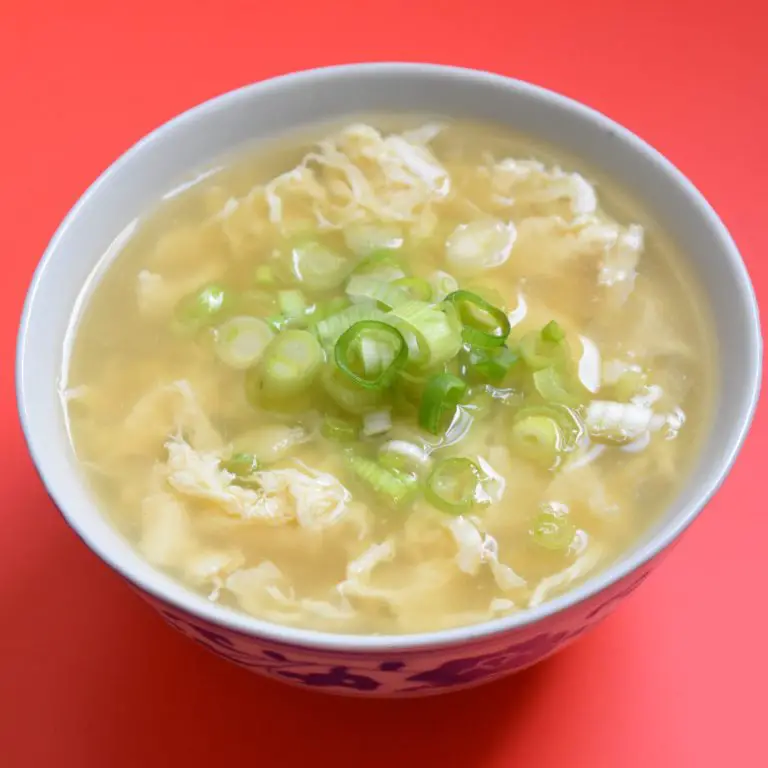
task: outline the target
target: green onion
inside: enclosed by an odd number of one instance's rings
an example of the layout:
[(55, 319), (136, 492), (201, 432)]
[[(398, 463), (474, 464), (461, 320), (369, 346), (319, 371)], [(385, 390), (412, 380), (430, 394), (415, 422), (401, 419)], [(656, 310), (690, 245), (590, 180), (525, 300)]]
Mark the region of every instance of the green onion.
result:
[(417, 488), (417, 482), (415, 478), (405, 473), (400, 473), (387, 469), (374, 461), (360, 456), (353, 455), (348, 457), (349, 465), (356, 475), (376, 492), (397, 504), (401, 503), (415, 492)]
[(264, 264), (257, 267), (254, 273), (254, 280), (259, 285), (273, 285), (276, 281), (276, 276), (273, 267), (269, 265)]
[(428, 502), (440, 510), (450, 514), (459, 515), (470, 512), (476, 504), (485, 503), (482, 484), (483, 480), (483, 474), (474, 462), (466, 458), (456, 457), (441, 460), (435, 466), (428, 478), (425, 489), (425, 496)]
[(510, 324), (506, 314), (501, 310), (495, 307), (476, 294), (468, 291), (460, 290), (448, 295), (445, 300), (456, 308), (463, 327), (462, 335), (465, 342), (477, 347), (496, 347), (504, 344), (510, 332)]
[(585, 395), (581, 386), (573, 383), (566, 387), (565, 377), (560, 370), (553, 366), (538, 370), (533, 373), (534, 386), (543, 399), (548, 402), (576, 407), (584, 403)]
[(324, 389), (333, 402), (345, 412), (355, 415), (361, 415), (380, 408), (385, 390), (369, 389), (359, 386), (335, 365), (328, 365), (324, 368), (321, 378)]
[(274, 333), (278, 333), (290, 328), (291, 320), (283, 315), (279, 314), (266, 317), (265, 321)]
[(541, 334), (543, 340), (550, 342), (557, 343), (563, 341), (565, 338), (565, 332), (562, 328), (556, 321), (552, 320), (542, 329)]
[(350, 271), (350, 265), (348, 261), (330, 249), (314, 241), (309, 241), (296, 246), (292, 249), (291, 256), (292, 270), (296, 279), (310, 291), (328, 291), (339, 287), (343, 283)]
[(247, 453), (235, 453), (228, 459), (220, 464), (223, 469), (238, 477), (248, 477), (258, 470), (259, 466), (257, 461), (253, 454)]
[(313, 307), (308, 307), (305, 313), (292, 316), (287, 316), (283, 314), (278, 314), (265, 318), (265, 321), (274, 332), (279, 332), (289, 329), (299, 329), (306, 330), (311, 324), (311, 320), (313, 313)]
[(265, 349), (274, 336), (272, 329), (265, 321), (251, 316), (239, 316), (230, 319), (216, 329), (215, 344), (215, 350), (218, 357), (225, 363), (233, 368), (242, 370), (250, 367), (260, 359)]
[(387, 316), (405, 337), (408, 344), (412, 361), (421, 368), (434, 368), (452, 359), (461, 348), (461, 324), (455, 311), (451, 305), (438, 307), (419, 301), (410, 301), (393, 309)]
[(383, 320), (387, 316), (380, 310), (376, 309), (374, 305), (366, 303), (353, 305), (317, 322), (315, 328), (318, 337), (325, 348), (330, 349), (335, 346), (340, 337), (351, 327), (358, 322), (372, 320)]
[(177, 304), (175, 312), (175, 322), (177, 327), (182, 330), (195, 332), (221, 321), (234, 307), (235, 302), (233, 296), (222, 286), (215, 284), (210, 284), (185, 297)]
[(329, 440), (337, 442), (348, 442), (353, 441), (357, 438), (359, 430), (357, 426), (348, 420), (326, 415), (320, 429), (322, 436)]
[(540, 416), (548, 418), (554, 421), (561, 431), (563, 450), (570, 451), (574, 449), (584, 434), (584, 425), (574, 409), (558, 404), (543, 404), (541, 405), (531, 405), (520, 408), (514, 413), (513, 424), (522, 419), (535, 416)]
[(531, 538), (538, 545), (546, 549), (554, 551), (564, 551), (570, 548), (576, 534), (576, 527), (570, 523), (564, 513), (547, 506), (534, 517), (530, 531)]
[(435, 435), (440, 434), (447, 412), (452, 416), (467, 388), (467, 384), (461, 379), (449, 373), (442, 373), (434, 376), (429, 379), (423, 394), (419, 409), (419, 423), (422, 428)]
[(391, 384), (396, 374), (407, 363), (408, 349), (402, 334), (395, 328), (381, 321), (368, 320), (356, 323), (343, 333), (336, 344), (334, 351), (334, 359), (340, 370), (359, 386), (369, 389), (383, 389)]
[(306, 300), (302, 292), (298, 290), (282, 290), (278, 292), (278, 303), (281, 311), (285, 317), (290, 319), (299, 318), (305, 315), (307, 310), (307, 305)]
[(323, 351), (315, 336), (305, 330), (286, 330), (277, 335), (266, 348), (261, 362), (262, 380), (262, 388), (270, 395), (281, 397), (290, 396), (308, 390), (323, 362)]
[(386, 250), (379, 250), (371, 253), (360, 261), (354, 269), (352, 275), (364, 275), (375, 276), (380, 279), (391, 281), (405, 277), (406, 273), (397, 257), (392, 251)]
[(524, 407), (518, 410), (513, 417), (511, 431), (511, 444), (518, 454), (539, 462), (551, 468), (557, 464), (561, 453), (571, 451), (576, 447), (584, 432), (584, 427), (575, 412), (565, 406), (554, 404)]
[(432, 290), (432, 298), (436, 301), (441, 301), (450, 294), (458, 290), (458, 282), (453, 276), (446, 272), (439, 270), (430, 275), (429, 280), (430, 286)]
[(404, 277), (394, 281), (393, 285), (399, 288), (405, 289), (411, 299), (428, 302), (432, 300), (433, 296), (433, 291), (432, 287), (428, 281), (422, 278), (414, 277)]
[(347, 295), (353, 300), (367, 299), (376, 302), (385, 309), (391, 309), (409, 301), (409, 295), (407, 291), (385, 281), (366, 275), (353, 275), (348, 282), (346, 289)]
[(496, 347), (497, 348), (470, 347), (464, 356), (464, 362), (467, 374), (498, 384), (504, 379), (520, 359), (519, 352), (506, 346)]
[(564, 332), (558, 324), (553, 321), (540, 331), (531, 331), (523, 336), (519, 345), (521, 356), (529, 368), (534, 371), (547, 368), (553, 365), (561, 365), (567, 362), (568, 350)]
[(563, 440), (561, 431), (557, 421), (547, 416), (539, 415), (532, 415), (516, 420), (513, 424), (511, 432), (512, 444), (518, 454), (546, 465), (550, 468), (554, 466), (563, 447)]
[(372, 411), (363, 415), (363, 434), (367, 437), (372, 437), (384, 434), (392, 429), (391, 409), (387, 408), (382, 410)]
[(321, 321), (346, 309), (351, 305), (347, 297), (338, 296), (326, 301), (317, 303), (312, 314), (312, 321), (315, 326)]

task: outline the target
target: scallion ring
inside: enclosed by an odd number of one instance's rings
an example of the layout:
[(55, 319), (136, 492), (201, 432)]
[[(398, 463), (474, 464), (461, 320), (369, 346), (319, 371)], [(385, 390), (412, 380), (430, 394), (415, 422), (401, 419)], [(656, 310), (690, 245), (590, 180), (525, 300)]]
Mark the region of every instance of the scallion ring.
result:
[(437, 463), (428, 478), (425, 488), (425, 496), (428, 502), (440, 510), (450, 514), (459, 515), (470, 512), (476, 504), (482, 503), (482, 490), (483, 474), (476, 464), (469, 459), (461, 457), (445, 458)]
[(440, 434), (446, 412), (453, 413), (467, 390), (467, 384), (460, 378), (449, 373), (442, 373), (432, 376), (427, 383), (421, 401), (419, 409), (419, 423), (422, 428), (435, 435)]
[(383, 389), (390, 385), (398, 371), (406, 364), (408, 356), (408, 347), (402, 334), (393, 326), (381, 321), (373, 320), (364, 320), (354, 324), (342, 334), (335, 345), (334, 358), (339, 369), (358, 385), (367, 389)]
[(494, 306), (478, 295), (472, 292), (464, 290), (458, 290), (448, 295), (445, 300), (456, 308), (463, 327), (462, 335), (465, 342), (477, 347), (494, 347), (503, 345), (510, 332), (510, 324), (506, 313)]
[(431, 285), (426, 279), (417, 277), (404, 277), (394, 281), (393, 285), (399, 288), (405, 289), (409, 294), (412, 299), (421, 301), (430, 302), (433, 298), (433, 290)]
[(261, 386), (268, 394), (282, 397), (295, 395), (308, 389), (320, 368), (324, 357), (322, 349), (316, 337), (307, 331), (301, 330), (285, 330), (278, 334), (266, 347), (261, 362)]

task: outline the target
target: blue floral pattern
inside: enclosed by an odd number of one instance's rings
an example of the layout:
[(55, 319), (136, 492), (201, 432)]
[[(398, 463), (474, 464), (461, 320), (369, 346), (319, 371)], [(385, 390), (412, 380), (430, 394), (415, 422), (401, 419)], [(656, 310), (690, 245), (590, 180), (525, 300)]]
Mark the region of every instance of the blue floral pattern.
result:
[(442, 649), (414, 649), (399, 653), (361, 653), (314, 649), (273, 642), (232, 631), (192, 617), (154, 599), (148, 598), (170, 625), (222, 658), (279, 680), (311, 688), (362, 695), (416, 695), (476, 685), (528, 667), (555, 652), (600, 621), (645, 580), (652, 568), (648, 567), (644, 572), (635, 574), (601, 595), (558, 615), (539, 622), (535, 628), (521, 628), (502, 635)]
[(502, 650), (477, 656), (465, 657), (450, 660), (435, 668), (409, 677), (408, 681), (424, 683), (427, 688), (440, 687), (457, 687), (491, 679), (510, 672), (521, 670), (544, 658), (560, 648), (567, 642), (583, 633), (588, 627), (584, 626), (575, 630), (540, 634), (528, 640), (506, 647)]

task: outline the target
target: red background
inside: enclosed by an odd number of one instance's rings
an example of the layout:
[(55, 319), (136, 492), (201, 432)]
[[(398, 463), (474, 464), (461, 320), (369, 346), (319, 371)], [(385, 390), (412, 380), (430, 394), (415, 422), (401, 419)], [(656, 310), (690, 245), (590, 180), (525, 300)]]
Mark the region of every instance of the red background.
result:
[(0, 510), (0, 761), (4, 766), (94, 766), (299, 765), (324, 759), (336, 766), (430, 765), (625, 768), (644, 766), (767, 766), (765, 722), (768, 661), (765, 642), (768, 522), (757, 475), (765, 460), (768, 421), (763, 407), (742, 456), (719, 496), (664, 566), (617, 614), (573, 648), (519, 677), (470, 692), (427, 701), (363, 702), (321, 697), (270, 683), (220, 661), (170, 630), (76, 539), (49, 502), (26, 454), (15, 410), (12, 375), (17, 320), (33, 269), (56, 225), (92, 179), (142, 134), (194, 103), (247, 82), (310, 66), (364, 60), (422, 60), (490, 69), (554, 88), (600, 109), (646, 138), (689, 175), (720, 212), (742, 249), (761, 299), (768, 302), (768, 193), (768, 22), (760, 0), (716, 0), (706, 6), (684, 0), (556, 0), (546, 3), (493, 0), (339, 0), (335, 2), (173, 0), (116, 2), (3, 0), (0, 10), (0, 259), (0, 411), (2, 487)]

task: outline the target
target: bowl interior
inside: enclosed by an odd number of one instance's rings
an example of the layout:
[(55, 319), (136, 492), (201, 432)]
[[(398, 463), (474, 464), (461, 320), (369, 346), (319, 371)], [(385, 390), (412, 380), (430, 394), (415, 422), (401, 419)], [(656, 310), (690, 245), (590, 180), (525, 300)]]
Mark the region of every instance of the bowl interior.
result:
[[(666, 160), (626, 130), (585, 107), (532, 86), (483, 73), (439, 67), (385, 64), (352, 66), (300, 73), (235, 91), (180, 116), (144, 139), (113, 165), (82, 197), (52, 240), (29, 293), (21, 330), (17, 371), (20, 412), (33, 458), (52, 496), (72, 526), (96, 552), (142, 588), (209, 619), (278, 639), (331, 647), (362, 648), (407, 646), (464, 639), (536, 620), (585, 597), (638, 566), (678, 535), (722, 481), (748, 428), (759, 387), (761, 346), (756, 304), (746, 271), (725, 228), (697, 191)], [(683, 492), (648, 538), (609, 571), (534, 611), (473, 627), (399, 638), (365, 638), (330, 635), (275, 626), (234, 613), (190, 593), (140, 559), (99, 512), (77, 468), (67, 438), (58, 389), (71, 317), (78, 312), (84, 286), (97, 277), (145, 210), (194, 169), (205, 167), (235, 147), (352, 113), (391, 111), (427, 112), (505, 124), (560, 147), (610, 176), (642, 202), (689, 257), (714, 314), (720, 381), (711, 434)]]

